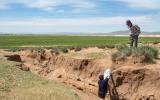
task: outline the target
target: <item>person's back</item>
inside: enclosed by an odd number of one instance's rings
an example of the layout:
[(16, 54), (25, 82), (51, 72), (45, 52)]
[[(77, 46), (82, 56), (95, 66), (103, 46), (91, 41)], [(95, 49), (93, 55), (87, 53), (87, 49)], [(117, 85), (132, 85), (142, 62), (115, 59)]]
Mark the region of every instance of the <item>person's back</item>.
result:
[(131, 34), (132, 36), (139, 35), (141, 33), (140, 28), (138, 25), (132, 25), (134, 26), (130, 27)]
[(98, 96), (103, 99), (105, 99), (106, 93), (107, 93), (108, 81), (110, 77), (111, 73), (111, 72), (110, 68), (109, 68), (105, 70), (102, 76), (101, 74), (99, 77), (98, 86), (99, 84), (98, 95)]
[(105, 96), (107, 92), (107, 80), (99, 80), (98, 85), (99, 83), (99, 94), (98, 92), (99, 97), (104, 98), (105, 98)]

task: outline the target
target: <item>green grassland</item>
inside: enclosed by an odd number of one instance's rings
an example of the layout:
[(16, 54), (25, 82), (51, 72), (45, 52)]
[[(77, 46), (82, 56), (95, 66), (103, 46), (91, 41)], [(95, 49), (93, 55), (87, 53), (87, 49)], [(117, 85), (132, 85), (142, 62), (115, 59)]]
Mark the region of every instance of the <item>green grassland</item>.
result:
[(17, 63), (0, 59), (0, 100), (64, 100), (65, 97), (65, 100), (79, 100), (79, 97), (69, 88), (62, 84), (59, 84), (53, 81), (48, 81), (39, 77), (35, 75), (30, 72), (26, 72), (21, 70), (15, 65), (19, 63)]
[[(74, 46), (91, 45), (101, 45), (108, 44), (112, 45), (120, 43), (125, 43), (125, 44), (129, 42), (129, 37), (125, 37), (107, 36), (71, 36), (59, 35), (61, 36), (53, 35), (0, 35), (0, 48), (11, 47), (29, 46)], [(139, 40), (139, 42), (143, 43), (150, 42), (160, 42), (160, 37), (140, 37)]]

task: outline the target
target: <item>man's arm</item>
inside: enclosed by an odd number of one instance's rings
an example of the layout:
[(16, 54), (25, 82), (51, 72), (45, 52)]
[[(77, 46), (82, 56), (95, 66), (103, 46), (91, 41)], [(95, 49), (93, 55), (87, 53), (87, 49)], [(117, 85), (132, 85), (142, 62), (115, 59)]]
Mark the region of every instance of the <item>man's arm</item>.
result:
[(106, 69), (104, 73), (104, 80), (109, 79), (111, 74), (111, 69)]

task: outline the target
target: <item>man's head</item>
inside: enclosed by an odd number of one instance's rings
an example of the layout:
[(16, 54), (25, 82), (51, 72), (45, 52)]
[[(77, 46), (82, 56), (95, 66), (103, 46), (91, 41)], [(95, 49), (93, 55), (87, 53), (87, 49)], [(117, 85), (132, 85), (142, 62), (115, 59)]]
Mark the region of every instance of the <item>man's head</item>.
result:
[(129, 19), (128, 21), (127, 19), (126, 24), (128, 27), (132, 27), (133, 25), (131, 21)]
[(99, 75), (99, 79), (102, 80), (104, 79), (104, 75)]

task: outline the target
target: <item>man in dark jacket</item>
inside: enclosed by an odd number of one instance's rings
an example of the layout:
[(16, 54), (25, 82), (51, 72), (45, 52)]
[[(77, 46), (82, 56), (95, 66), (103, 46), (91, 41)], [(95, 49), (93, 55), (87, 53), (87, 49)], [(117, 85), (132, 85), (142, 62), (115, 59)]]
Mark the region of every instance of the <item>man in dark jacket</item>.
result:
[(98, 96), (103, 99), (105, 99), (105, 98), (107, 91), (108, 79), (107, 77), (104, 81), (104, 75), (100, 75), (99, 77), (98, 86), (99, 84)]
[(106, 93), (107, 95), (107, 91), (108, 81), (110, 77), (111, 71), (112, 70), (109, 69), (105, 70), (105, 71), (102, 76), (101, 74), (99, 77), (99, 79), (98, 83), (99, 87), (98, 92), (98, 96), (103, 99), (105, 99)]

